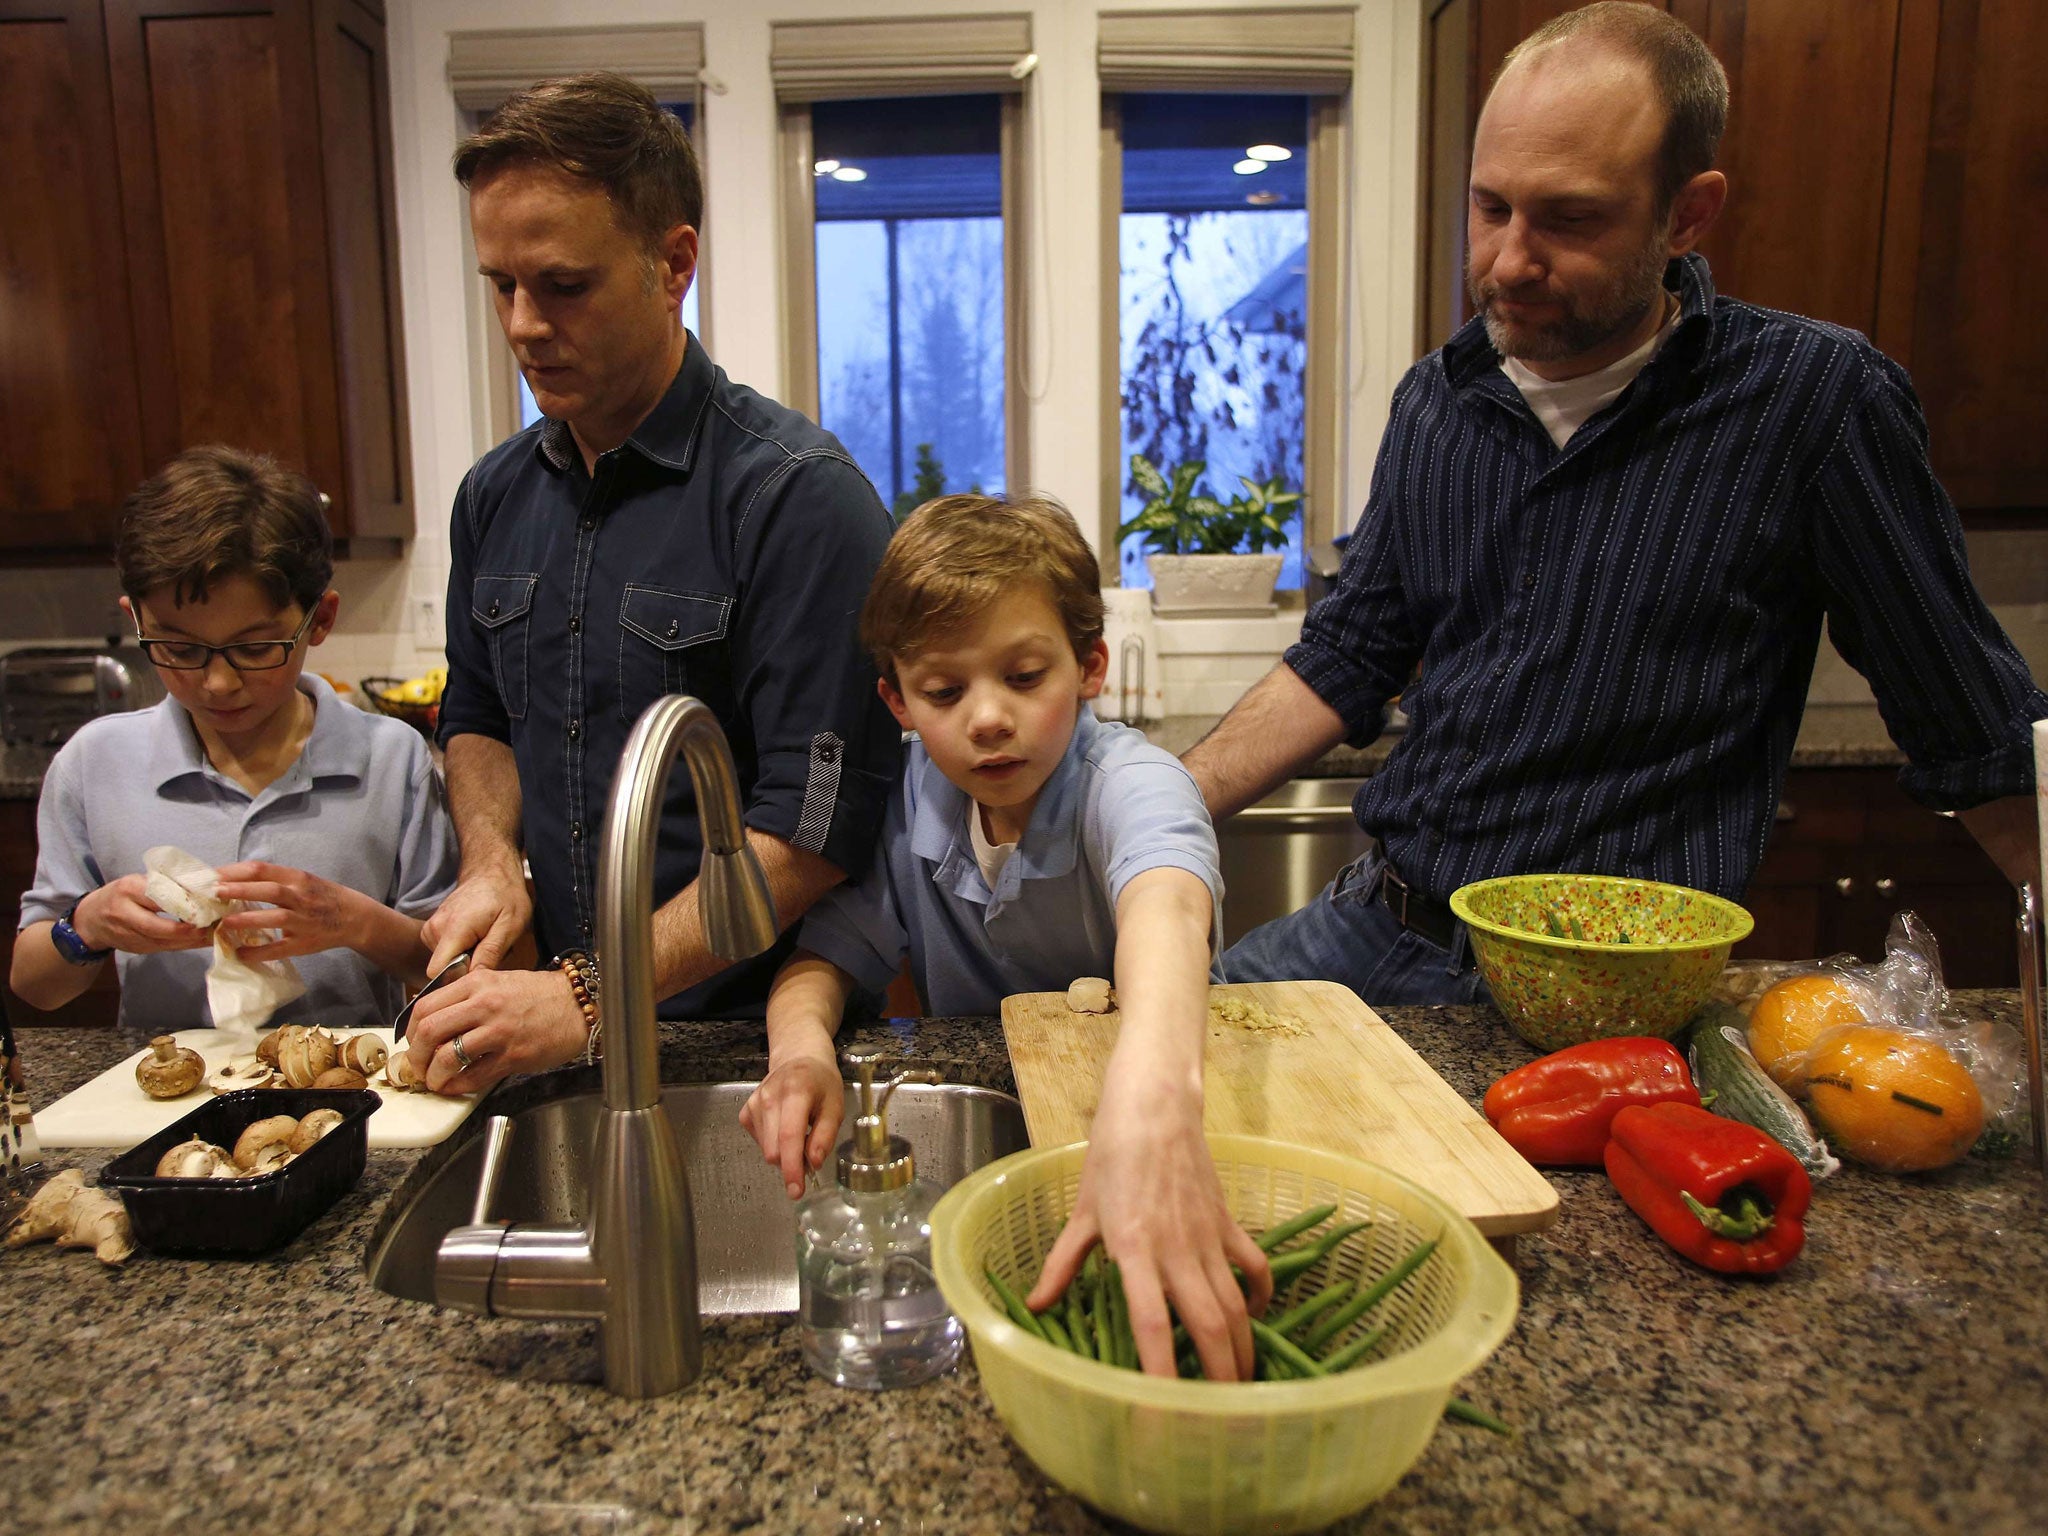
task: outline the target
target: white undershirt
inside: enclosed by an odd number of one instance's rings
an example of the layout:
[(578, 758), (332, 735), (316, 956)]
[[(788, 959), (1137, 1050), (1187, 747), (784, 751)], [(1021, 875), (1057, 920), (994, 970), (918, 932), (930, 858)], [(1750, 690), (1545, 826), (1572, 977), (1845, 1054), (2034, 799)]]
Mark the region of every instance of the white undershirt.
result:
[(1015, 842), (991, 844), (984, 830), (980, 805), (970, 802), (969, 809), (971, 847), (979, 868), (990, 891), (994, 892), (1004, 868), (1018, 846)]
[(1559, 449), (1563, 448), (1579, 427), (1618, 396), (1652, 359), (1676, 323), (1681, 309), (1674, 303), (1664, 325), (1638, 349), (1603, 369), (1563, 381), (1545, 380), (1513, 358), (1503, 358), (1501, 366)]

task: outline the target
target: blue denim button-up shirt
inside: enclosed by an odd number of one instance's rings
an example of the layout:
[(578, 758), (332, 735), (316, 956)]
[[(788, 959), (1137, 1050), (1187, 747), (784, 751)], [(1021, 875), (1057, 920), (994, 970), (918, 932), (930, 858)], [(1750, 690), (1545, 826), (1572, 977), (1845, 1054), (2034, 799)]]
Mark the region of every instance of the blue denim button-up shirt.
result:
[[(598, 848), (615, 768), (633, 723), (662, 694), (692, 693), (714, 708), (729, 736), (748, 824), (854, 871), (866, 867), (900, 762), (900, 732), (876, 695), (874, 671), (857, 644), (857, 616), (891, 529), (873, 489), (837, 440), (797, 413), (729, 381), (692, 336), (673, 385), (625, 444), (601, 456), (590, 475), (565, 423), (544, 420), (486, 454), (463, 480), (452, 519), (447, 683), (440, 738), (472, 732), (510, 743), (519, 772), (525, 847), (536, 890), (535, 934), (543, 955), (594, 942)], [(662, 1004), (664, 1018), (760, 1014), (773, 973), (793, 940)], [(674, 772), (664, 806), (653, 893), (658, 906), (695, 878), (702, 846), (689, 777)]]
[(1824, 616), (1839, 652), (1869, 679), (1890, 733), (1909, 759), (1903, 787), (1935, 809), (1962, 809), (2033, 786), (2030, 721), (2048, 715), (2048, 701), (1970, 583), (1960, 525), (1928, 462), (1926, 425), (1906, 374), (1855, 332), (1715, 296), (1705, 260), (1691, 255), (1669, 269), (1683, 309), (1674, 333), (1634, 382), (1558, 450), (1507, 376), (1477, 319), (1409, 371), (1396, 392), (1368, 503), (1333, 593), (1312, 610), (1286, 662), (1345, 719), (1354, 745), (1377, 735), (1381, 705), (1422, 669), (1403, 697), (1410, 730), (1353, 807), (1412, 885), (1441, 897), (1468, 881), (1516, 872), (1587, 870), (1668, 880), (1740, 899), (1762, 855), (1804, 706)]

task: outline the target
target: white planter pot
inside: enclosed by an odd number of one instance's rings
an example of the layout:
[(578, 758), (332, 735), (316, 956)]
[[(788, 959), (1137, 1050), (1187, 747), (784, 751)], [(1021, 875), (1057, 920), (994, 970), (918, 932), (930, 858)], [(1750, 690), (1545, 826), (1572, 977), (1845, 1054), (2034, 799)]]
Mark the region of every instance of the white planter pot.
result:
[(1284, 558), (1280, 553), (1246, 554), (1147, 555), (1147, 566), (1153, 577), (1154, 607), (1161, 615), (1183, 616), (1266, 615), (1275, 612), (1274, 589)]

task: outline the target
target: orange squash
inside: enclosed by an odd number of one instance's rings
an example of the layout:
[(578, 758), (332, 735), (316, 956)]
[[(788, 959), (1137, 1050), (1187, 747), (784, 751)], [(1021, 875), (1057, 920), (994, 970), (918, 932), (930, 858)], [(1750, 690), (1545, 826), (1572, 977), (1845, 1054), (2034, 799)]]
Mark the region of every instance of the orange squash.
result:
[(1841, 1026), (1869, 1023), (1854, 993), (1839, 977), (1822, 972), (1793, 976), (1770, 987), (1757, 998), (1748, 1021), (1749, 1044), (1760, 1065), (1782, 1086), (1794, 1092), (1803, 1091), (1803, 1058), (1823, 1032)]
[(1942, 1167), (1963, 1157), (1983, 1131), (1985, 1117), (1981, 1094), (1968, 1070), (1934, 1040), (1863, 1024), (1830, 1030), (1814, 1044), (1806, 1084), (1812, 1116), (1836, 1150), (1867, 1165), (1888, 1171), (1916, 1171)]

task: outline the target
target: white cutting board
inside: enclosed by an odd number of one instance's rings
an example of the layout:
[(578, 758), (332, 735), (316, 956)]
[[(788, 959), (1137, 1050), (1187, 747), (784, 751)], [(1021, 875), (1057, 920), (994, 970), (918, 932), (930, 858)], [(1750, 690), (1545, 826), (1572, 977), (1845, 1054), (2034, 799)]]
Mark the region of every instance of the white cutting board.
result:
[[(143, 1093), (135, 1078), (135, 1064), (148, 1052), (145, 1048), (34, 1115), (34, 1123), (42, 1146), (129, 1149), (193, 1111), (213, 1096), (204, 1083), (192, 1092), (174, 1100), (154, 1100)], [(375, 1084), (383, 1105), (366, 1122), (370, 1148), (414, 1148), (434, 1145), (451, 1134), (477, 1104), (476, 1096), (446, 1097), (430, 1093), (401, 1092)], [(224, 1039), (212, 1028), (174, 1031), (176, 1041), (201, 1053), (209, 1075), (249, 1045), (245, 1036)], [(390, 1046), (393, 1038), (389, 1029), (368, 1030)]]

